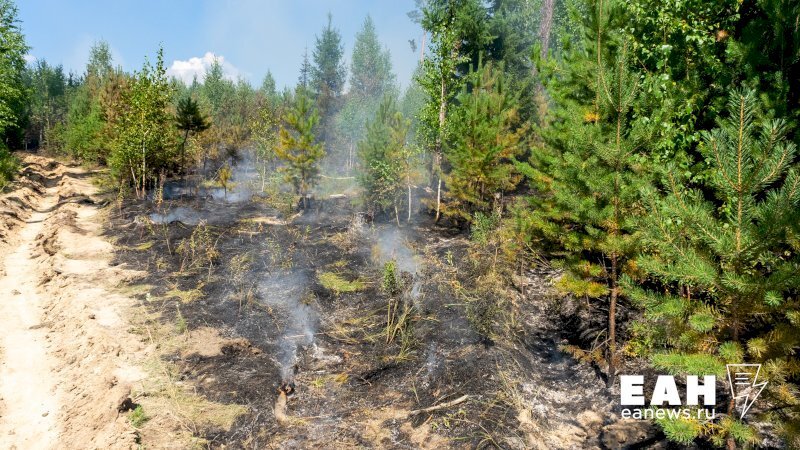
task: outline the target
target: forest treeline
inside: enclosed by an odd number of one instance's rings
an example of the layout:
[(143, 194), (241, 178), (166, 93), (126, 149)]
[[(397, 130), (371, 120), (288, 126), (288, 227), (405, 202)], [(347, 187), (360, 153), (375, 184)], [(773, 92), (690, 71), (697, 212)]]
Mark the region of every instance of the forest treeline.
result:
[[(356, 179), (361, 188), (361, 206), (373, 215), (402, 224), (422, 211), (437, 220), (469, 229), (487, 280), (508, 278), (539, 260), (564, 270), (556, 285), (561, 293), (581, 301), (603, 324), (584, 343), (568, 347), (576, 356), (602, 369), (611, 383), (626, 360), (640, 359), (667, 373), (726, 376), (725, 363), (762, 363), (761, 376), (770, 381), (757, 406), (742, 421), (729, 403), (717, 420), (667, 419), (658, 422), (669, 439), (685, 444), (700, 439), (730, 448), (755, 445), (766, 427), (783, 438), (788, 448), (800, 448), (799, 397), (800, 289), (800, 182), (796, 152), (800, 111), (800, 3), (789, 0), (658, 1), (654, 0), (420, 0), (408, 17), (420, 24), (425, 36), (410, 43), (421, 61), (410, 84), (401, 90), (375, 24), (367, 16), (346, 64), (343, 39), (330, 17), (303, 58), (296, 87), (279, 90), (269, 72), (259, 86), (226, 77), (219, 61), (191, 85), (167, 76), (161, 51), (133, 74), (114, 66), (107, 43), (97, 42), (83, 74), (66, 74), (61, 66), (41, 60), (25, 64), (26, 47), (11, 0), (0, 1), (3, 51), (0, 62), (0, 129), (5, 141), (0, 153), (0, 183), (12, 178), (16, 166), (8, 148), (36, 148), (109, 167), (120, 193), (142, 198), (165, 177), (200, 176), (226, 183), (237, 157), (250, 148), (264, 186), (282, 183), (304, 202), (313, 196), (321, 175)], [(488, 335), (502, 333), (498, 318), (489, 315), (480, 331)]]

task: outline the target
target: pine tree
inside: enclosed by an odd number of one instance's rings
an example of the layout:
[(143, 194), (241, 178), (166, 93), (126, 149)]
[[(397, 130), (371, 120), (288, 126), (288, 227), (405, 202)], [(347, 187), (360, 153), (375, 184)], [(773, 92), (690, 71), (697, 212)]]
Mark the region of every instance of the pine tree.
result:
[[(597, 79), (597, 84), (587, 82), (579, 97), (566, 100), (552, 113), (558, 120), (544, 136), (547, 141), (544, 149), (537, 149), (534, 167), (520, 166), (543, 196), (532, 197), (533, 205), (522, 221), (530, 235), (538, 236), (544, 245), (549, 247), (567, 270), (558, 283), (560, 289), (575, 296), (608, 301), (607, 327), (595, 340), (603, 344), (586, 356), (577, 348), (576, 353), (589, 357), (606, 366), (609, 384), (613, 382), (618, 358), (616, 329), (617, 303), (622, 293), (619, 284), (620, 275), (632, 269), (631, 259), (639, 252), (634, 218), (644, 213), (639, 193), (649, 183), (648, 156), (642, 145), (646, 138), (642, 129), (627, 123), (631, 108), (638, 101), (639, 75), (628, 68), (626, 45), (622, 45), (610, 67), (601, 59), (600, 67), (579, 57), (575, 62), (566, 59), (562, 77), (578, 77), (583, 80)], [(584, 70), (588, 65), (593, 65), (595, 73)]]
[(520, 156), (525, 150), (525, 135), (528, 131), (528, 125), (521, 123), (517, 99), (508, 89), (504, 78), (502, 65), (498, 68), (488, 62), (468, 77), (471, 90), (463, 89), (456, 99), (456, 104), (451, 115), (452, 140), (448, 145), (445, 155), (450, 166), (450, 170), (445, 179), (448, 190), (444, 214), (470, 220), (475, 212), (491, 213), (502, 192), (513, 189), (521, 178), (510, 159)]
[(294, 186), (295, 193), (302, 197), (304, 208), (308, 208), (308, 198), (310, 191), (318, 175), (318, 163), (325, 155), (324, 144), (317, 142), (314, 130), (319, 120), (319, 115), (311, 100), (301, 89), (297, 89), (293, 106), (285, 113), (284, 122), (279, 131), (279, 145), (275, 151), (278, 158), (286, 164), (280, 168), (286, 180)]
[(190, 133), (199, 133), (209, 128), (211, 124), (208, 119), (201, 111), (198, 103), (189, 95), (180, 99), (177, 106), (176, 117), (176, 124), (178, 129), (184, 132), (184, 134), (181, 145), (180, 158), (180, 167), (181, 173), (186, 173), (185, 153), (185, 149)]
[[(796, 146), (784, 138), (788, 127), (783, 120), (763, 120), (753, 91), (739, 90), (732, 95), (728, 104), (729, 117), (718, 121), (717, 128), (704, 132), (700, 150), (709, 166), (699, 187), (673, 166), (667, 172), (666, 197), (661, 201), (654, 195), (650, 212), (641, 225), (648, 252), (638, 260), (638, 266), (659, 289), (651, 290), (633, 287), (628, 291), (644, 309), (646, 320), (635, 328), (634, 348), (643, 354), (654, 352), (652, 359), (656, 367), (676, 373), (725, 375), (725, 363), (763, 362), (760, 376), (771, 382), (762, 396), (772, 399), (777, 410), (800, 402), (795, 389), (787, 382), (800, 374), (800, 365), (793, 350), (799, 345), (800, 305), (796, 296), (800, 281), (797, 276), (799, 247), (796, 233), (797, 209), (800, 202), (800, 178), (797, 167), (792, 164)], [(732, 399), (728, 406), (729, 419), (710, 428), (699, 427), (679, 428), (673, 423), (665, 423), (665, 431), (678, 440), (689, 441), (705, 430), (717, 442), (727, 439), (729, 448), (735, 447), (734, 438), (744, 442), (755, 434), (734, 419), (734, 403)], [(799, 420), (795, 411), (787, 410), (779, 414), (769, 412), (757, 419), (776, 424)]]
[(246, 80), (240, 79), (234, 81), (228, 78), (225, 74), (222, 60), (215, 58), (206, 73), (202, 87), (199, 92), (198, 100), (210, 111), (212, 125), (208, 131), (202, 134), (200, 144), (203, 148), (203, 172), (205, 173), (209, 160), (216, 160), (215, 173), (221, 164), (221, 160), (236, 157), (237, 153), (247, 144), (250, 132), (249, 125), (255, 113), (255, 104), (256, 92)]
[(229, 112), (227, 110), (231, 105), (231, 101), (235, 90), (234, 83), (225, 77), (224, 70), (222, 63), (218, 58), (214, 58), (206, 72), (201, 93), (209, 103), (212, 116), (214, 123), (222, 123), (225, 115)]
[(358, 154), (363, 164), (358, 179), (365, 192), (369, 209), (378, 212), (394, 211), (396, 222), (400, 223), (399, 209), (407, 194), (407, 220), (410, 220), (412, 206), (411, 201), (412, 184), (417, 177), (416, 170), (416, 151), (408, 142), (410, 123), (397, 109), (395, 102), (391, 97), (386, 97), (380, 106), (374, 120), (368, 124), (366, 138), (358, 144)]
[(63, 148), (74, 157), (83, 161), (96, 162), (103, 162), (108, 155), (107, 142), (103, 134), (108, 124), (104, 119), (103, 109), (98, 98), (93, 97), (86, 85), (80, 85), (71, 95), (63, 129), (60, 138)]

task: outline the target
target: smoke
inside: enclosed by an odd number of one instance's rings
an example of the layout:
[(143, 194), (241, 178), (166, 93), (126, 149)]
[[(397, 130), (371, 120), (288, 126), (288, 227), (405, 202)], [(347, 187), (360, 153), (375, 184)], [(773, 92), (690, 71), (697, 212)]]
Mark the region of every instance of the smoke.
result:
[(418, 272), (419, 264), (408, 242), (399, 228), (393, 228), (378, 230), (376, 236), (376, 247), (378, 251), (378, 258), (380, 263), (383, 264), (391, 260), (395, 261), (399, 270), (414, 275)]
[(422, 276), (420, 272), (421, 266), (417, 257), (411, 247), (409, 241), (400, 229), (393, 227), (377, 231), (376, 236), (377, 259), (382, 264), (394, 259), (398, 269), (401, 273), (405, 272), (411, 275), (411, 286), (405, 293), (406, 300), (410, 300), (416, 308), (420, 308), (423, 289), (423, 283)]
[(163, 224), (168, 224), (177, 221), (187, 225), (198, 225), (202, 219), (203, 221), (203, 214), (200, 212), (190, 208), (181, 206), (164, 213), (157, 212), (150, 214), (150, 218), (154, 223)]
[(201, 189), (201, 194), (203, 193), (216, 201), (235, 203), (248, 202), (255, 194), (260, 193), (259, 185), (260, 183), (260, 175), (250, 151), (245, 151), (241, 160), (231, 161), (227, 164), (231, 170), (231, 177), (228, 183), (228, 187), (227, 191), (221, 187), (216, 187)]
[(298, 364), (299, 350), (312, 346), (315, 354), (319, 351), (313, 344), (315, 335), (319, 322), (319, 318), (315, 308), (310, 305), (307, 287), (309, 282), (309, 275), (305, 272), (290, 272), (286, 273), (266, 274), (259, 284), (260, 295), (273, 311), (273, 316), (285, 319), (285, 323), (281, 325), (282, 331), (278, 344), (278, 361), (280, 365), (282, 379), (289, 382), (293, 377), (294, 367)]

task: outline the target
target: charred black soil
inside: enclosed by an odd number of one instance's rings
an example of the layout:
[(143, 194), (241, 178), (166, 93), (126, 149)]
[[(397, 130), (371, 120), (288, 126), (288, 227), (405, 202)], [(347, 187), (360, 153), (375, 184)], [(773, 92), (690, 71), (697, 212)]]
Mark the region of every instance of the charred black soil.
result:
[[(138, 295), (146, 309), (186, 341), (185, 350), (165, 352), (160, 359), (174, 370), (178, 384), (215, 403), (245, 406), (231, 426), (203, 426), (194, 432), (213, 447), (256, 448), (364, 447), (379, 448), (485, 448), (609, 448), (653, 442), (652, 429), (620, 429), (610, 393), (591, 367), (579, 363), (559, 349), (565, 335), (549, 292), (552, 270), (527, 271), (512, 289), (517, 315), (514, 329), (502, 339), (476, 332), (474, 306), (467, 305), (461, 292), (471, 287), (474, 262), (470, 260), (465, 236), (424, 223), (397, 228), (394, 224), (365, 223), (344, 198), (316, 203), (312, 210), (286, 218), (266, 200), (239, 201), (191, 197), (155, 204), (150, 201), (125, 204), (112, 219), (119, 251), (116, 260), (148, 274), (135, 283), (149, 287)], [(384, 263), (394, 260), (400, 272), (403, 326), (392, 339), (387, 337), (391, 296), (384, 291)], [(219, 335), (220, 341), (206, 349), (199, 333)], [(277, 402), (281, 389), (289, 393), (285, 406)]]

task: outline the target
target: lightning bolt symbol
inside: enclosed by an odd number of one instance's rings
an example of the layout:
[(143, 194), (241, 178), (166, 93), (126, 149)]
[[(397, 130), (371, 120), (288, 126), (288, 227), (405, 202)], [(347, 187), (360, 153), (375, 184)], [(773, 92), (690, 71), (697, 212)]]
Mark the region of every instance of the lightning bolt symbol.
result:
[(767, 384), (767, 380), (758, 384), (758, 376), (761, 368), (761, 364), (727, 364), (728, 378), (732, 397), (736, 400), (744, 399), (743, 406), (740, 418), (743, 418), (747, 412), (764, 389)]

